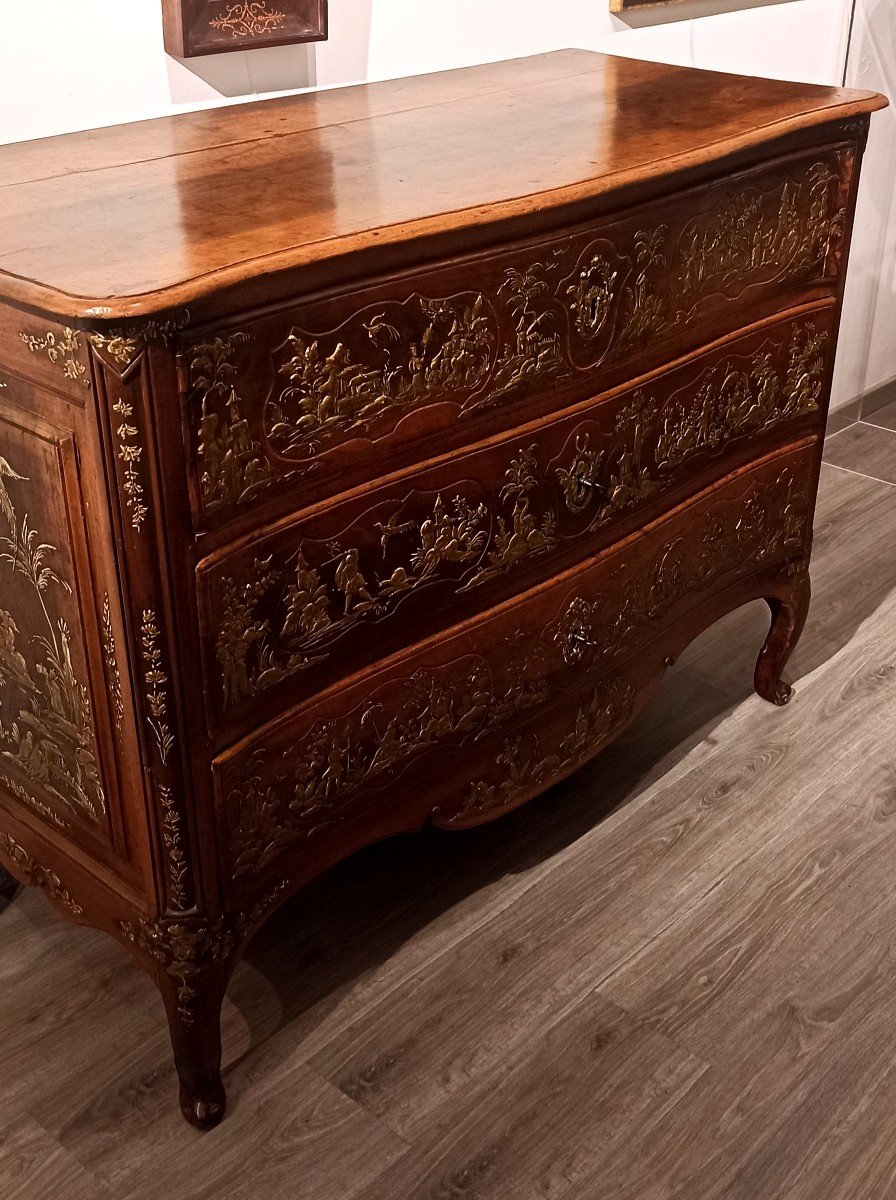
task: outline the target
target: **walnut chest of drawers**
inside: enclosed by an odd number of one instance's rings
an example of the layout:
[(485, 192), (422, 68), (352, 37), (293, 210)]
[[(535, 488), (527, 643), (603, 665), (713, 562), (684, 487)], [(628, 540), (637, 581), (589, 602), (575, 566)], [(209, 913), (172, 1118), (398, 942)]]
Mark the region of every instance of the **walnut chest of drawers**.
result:
[(736, 78), (567, 51), (490, 67), (207, 112), (0, 150), (0, 864), (44, 891), (63, 913), (118, 937), (158, 983), (168, 1015), (185, 1117), (207, 1127), (224, 1115), (219, 1008), (237, 954), (261, 923), (300, 885), (366, 842), (431, 823), (450, 831), (497, 817), (576, 769), (635, 717), (685, 644), (733, 606), (764, 597), (773, 617), (754, 677), (761, 696), (783, 704), (782, 670), (807, 614), (812, 517), (860, 160), (876, 95)]

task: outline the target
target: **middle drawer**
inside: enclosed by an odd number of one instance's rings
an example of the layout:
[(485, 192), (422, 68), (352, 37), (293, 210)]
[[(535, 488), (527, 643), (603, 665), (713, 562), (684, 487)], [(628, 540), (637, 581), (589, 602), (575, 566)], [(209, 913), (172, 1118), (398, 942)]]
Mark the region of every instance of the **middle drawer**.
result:
[(285, 704), (300, 700), (356, 670), (558, 572), (618, 536), (683, 490), (704, 485), (708, 478), (821, 421), (831, 339), (832, 305), (797, 313), (717, 345), (638, 385), (581, 405), (552, 422), (531, 425), (291, 517), (210, 557), (198, 566), (198, 588), (205, 688), (213, 733), (252, 727)]

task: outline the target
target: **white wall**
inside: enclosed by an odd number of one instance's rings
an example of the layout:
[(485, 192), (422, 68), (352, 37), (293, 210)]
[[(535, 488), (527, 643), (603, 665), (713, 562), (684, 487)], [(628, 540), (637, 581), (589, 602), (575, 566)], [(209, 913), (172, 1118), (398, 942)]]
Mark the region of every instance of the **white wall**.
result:
[[(330, 0), (330, 41), (321, 44), (232, 54), (182, 63), (163, 54), (160, 0), (0, 0), (0, 142), (22, 140), (301, 88), (400, 76), (574, 46), (707, 68), (824, 83), (840, 83), (844, 72), (851, 0), (793, 0), (789, 3), (748, 0), (759, 7), (695, 15), (734, 4), (739, 0), (699, 0), (652, 11), (636, 28), (610, 15), (604, 0), (415, 0)], [(890, 244), (886, 278), (879, 280), (882, 231), (893, 190), (887, 143), (894, 130), (878, 119), (869, 176), (877, 179), (873, 201), (866, 190), (845, 328), (846, 342), (838, 366), (835, 402), (845, 403), (865, 387), (896, 375), (896, 340), (877, 335), (878, 317), (872, 296), (880, 296), (880, 330), (896, 312), (896, 244)], [(861, 11), (855, 33), (863, 50), (850, 61), (855, 83), (896, 91), (896, 43), (893, 0), (858, 0)], [(888, 63), (879, 59), (873, 47), (884, 34), (889, 37)]]
[(854, 234), (835, 387), (837, 399), (861, 396), (896, 381), (896, 181), (896, 8), (892, 0), (857, 0), (846, 81), (852, 86), (877, 90), (889, 96), (894, 106), (874, 116), (866, 156)]

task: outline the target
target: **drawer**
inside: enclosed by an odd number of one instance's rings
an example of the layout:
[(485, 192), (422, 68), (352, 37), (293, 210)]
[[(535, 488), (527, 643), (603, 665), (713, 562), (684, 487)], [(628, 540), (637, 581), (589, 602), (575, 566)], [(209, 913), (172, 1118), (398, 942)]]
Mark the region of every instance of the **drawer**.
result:
[(573, 409), (562, 417), (489, 440), (465, 454), (449, 457), (285, 521), (203, 561), (197, 576), (205, 689), (213, 729), (240, 731), (366, 665), (559, 572), (666, 503), (677, 489), (697, 487), (745, 458), (821, 424), (820, 410), (832, 344), (833, 307), (829, 305), (792, 315), (721, 344), (641, 384)]
[(834, 291), (839, 273), (844, 214), (855, 159), (852, 149), (830, 148), (779, 160), (592, 223), (344, 291), (321, 295), (229, 325), (195, 332), (179, 353), (183, 416), (189, 452), (193, 517), (198, 531), (263, 519), (318, 500), (389, 472), (584, 400), (769, 314)]
[[(213, 762), (224, 884), (239, 898), (277, 868), (280, 858), (332, 837), (351, 840), (353, 824), (389, 832), (389, 813), (410, 808), (419, 824), (433, 806), (441, 824), (468, 824), (511, 802), (525, 789), (527, 768), (540, 787), (588, 755), (632, 715), (648, 675), (662, 673), (649, 648), (654, 639), (663, 647), (677, 623), (691, 636), (701, 626), (693, 612), (727, 589), (737, 588), (742, 600), (761, 575), (785, 572), (802, 563), (807, 552), (817, 439), (810, 438), (731, 475), (626, 540), (551, 581), (349, 681), (257, 730)], [(542, 725), (558, 746), (544, 751), (545, 765), (525, 767), (533, 753), (532, 735)], [(527, 741), (508, 752), (523, 730)]]

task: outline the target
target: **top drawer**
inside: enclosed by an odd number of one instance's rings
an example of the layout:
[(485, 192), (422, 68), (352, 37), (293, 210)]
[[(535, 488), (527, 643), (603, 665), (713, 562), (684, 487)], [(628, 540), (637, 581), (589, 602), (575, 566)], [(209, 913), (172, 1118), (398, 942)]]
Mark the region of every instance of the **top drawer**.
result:
[(194, 336), (178, 359), (190, 455), (192, 504), (196, 529), (214, 529), (251, 512), (253, 522), (301, 506), (607, 389), (763, 314), (832, 289), (839, 273), (845, 208), (855, 158), (852, 148), (827, 148), (782, 159), (593, 223), (449, 263), (436, 264), (359, 289), (321, 295)]

